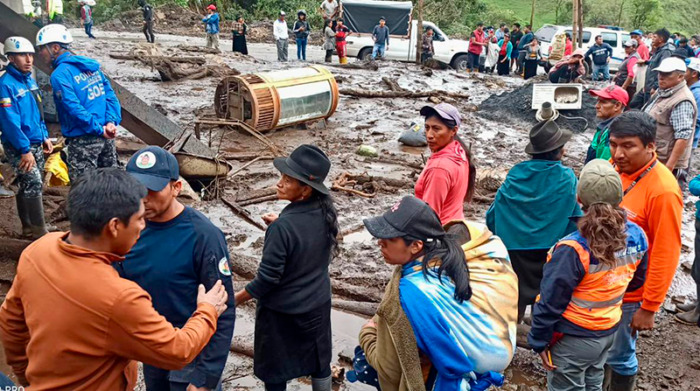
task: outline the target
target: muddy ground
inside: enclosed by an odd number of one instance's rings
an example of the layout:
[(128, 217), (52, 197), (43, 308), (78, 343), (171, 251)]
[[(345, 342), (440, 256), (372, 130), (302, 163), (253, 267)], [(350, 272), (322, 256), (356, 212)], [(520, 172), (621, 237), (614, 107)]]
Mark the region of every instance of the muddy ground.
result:
[[(428, 99), (380, 99), (358, 98), (341, 95), (337, 111), (326, 123), (326, 128), (297, 126), (268, 133), (268, 138), (287, 153), (302, 143), (313, 143), (327, 151), (333, 164), (328, 183), (343, 173), (361, 176), (369, 183), (354, 190), (378, 193), (372, 199), (345, 192), (333, 192), (344, 237), (340, 245), (340, 254), (331, 265), (334, 296), (333, 327), (335, 353), (346, 357), (354, 348), (358, 331), (381, 296), (392, 269), (383, 262), (374, 242), (361, 226), (361, 218), (380, 214), (402, 196), (412, 194), (413, 185), (428, 154), (428, 149), (403, 147), (396, 141), (400, 133), (420, 118), (418, 112)], [(534, 113), (528, 110), (491, 112), (486, 116), (479, 115), (479, 105), (490, 97), (510, 92), (526, 84), (518, 78), (459, 74), (452, 71), (426, 70), (411, 64), (381, 62), (377, 70), (330, 67), (341, 89), (356, 88), (374, 91), (388, 91), (384, 78), (395, 80), (400, 87), (414, 91), (437, 90), (469, 94), (469, 99), (445, 99), (457, 106), (463, 114), (462, 138), (471, 145), (479, 170), (477, 196), (474, 203), (464, 205), (468, 218), (481, 221), (500, 183), (511, 166), (529, 157), (523, 152)], [(77, 40), (74, 46), (77, 52), (98, 59), (110, 76), (185, 129), (193, 129), (195, 118), (213, 115), (213, 96), (219, 77), (163, 83), (155, 70), (137, 61), (112, 59), (110, 53), (128, 53), (143, 42), (141, 34), (125, 31), (98, 31), (98, 40), (86, 40), (80, 30), (73, 30)], [(640, 390), (694, 390), (700, 383), (700, 361), (696, 353), (700, 338), (696, 327), (679, 325), (672, 318), (673, 302), (671, 298), (659, 316), (656, 330), (643, 335), (639, 345), (641, 365)], [(205, 192), (204, 200), (193, 204), (226, 233), (234, 265), (236, 285), (239, 289), (253, 277), (261, 252), (264, 232), (236, 215), (223, 203)], [(231, 41), (222, 40), (223, 53), (219, 55), (182, 52), (177, 45), (204, 45), (203, 37), (159, 35), (157, 39), (159, 49), (165, 54), (202, 56), (210, 64), (224, 64), (243, 73), (295, 68), (307, 65), (294, 61), (284, 64), (277, 63), (273, 45), (252, 43), (249, 48), (252, 57), (230, 53)], [(252, 303), (238, 308), (233, 351), (223, 378), (225, 390), (262, 389), (262, 384), (252, 376), (252, 360), (248, 355), (252, 351), (254, 307)], [(278, 176), (269, 159), (254, 163), (219, 185), (221, 195), (240, 202), (256, 196), (269, 194)], [(533, 391), (545, 389), (544, 374), (533, 352), (519, 348), (512, 365), (507, 371), (506, 390)], [(204, 129), (203, 139), (224, 157), (266, 153), (266, 147), (251, 136), (231, 130)], [(568, 147), (564, 163), (579, 171), (592, 135), (591, 130), (575, 135)], [(692, 261), (694, 228), (691, 196), (684, 218), (682, 263)], [(694, 286), (685, 267), (680, 267), (669, 296), (677, 301), (694, 296)], [(245, 205), (245, 209), (256, 218), (267, 212), (279, 213), (285, 204), (276, 200)], [(140, 145), (127, 133), (122, 131), (120, 144), (121, 158), (125, 161)], [(14, 274), (11, 260), (0, 269), (0, 282), (6, 290)], [(379, 158), (362, 157), (355, 153), (359, 145), (371, 145), (379, 151)], [(0, 220), (7, 221), (14, 219), (10, 202), (0, 204)], [(309, 62), (322, 63), (324, 53), (317, 47), (308, 47)], [(291, 383), (290, 389), (310, 389), (308, 382), (303, 379)], [(366, 386), (344, 383), (337, 388), (349, 390), (370, 390)], [(235, 171), (250, 161), (250, 157), (231, 161)], [(346, 362), (338, 358), (333, 365), (344, 366)], [(294, 58), (295, 46), (290, 45), (290, 58)], [(60, 208), (59, 199), (48, 208)], [(5, 237), (15, 237), (16, 233), (6, 232)], [(350, 305), (356, 312), (346, 312)]]

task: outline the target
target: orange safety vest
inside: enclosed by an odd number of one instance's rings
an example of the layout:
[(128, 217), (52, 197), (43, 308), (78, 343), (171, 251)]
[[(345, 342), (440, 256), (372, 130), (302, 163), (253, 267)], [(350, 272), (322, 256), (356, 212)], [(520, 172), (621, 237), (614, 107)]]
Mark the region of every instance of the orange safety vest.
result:
[[(577, 253), (586, 273), (579, 285), (575, 288), (570, 302), (562, 316), (571, 322), (588, 330), (607, 330), (617, 325), (622, 315), (622, 303), (628, 285), (633, 278), (636, 270), (647, 251), (648, 246), (645, 234), (637, 225), (628, 222), (627, 227), (628, 238), (627, 243), (627, 248), (617, 253), (615, 264), (609, 266), (598, 262), (590, 253), (586, 241), (578, 231), (571, 234), (560, 241), (554, 248), (564, 245), (573, 248)], [(549, 263), (553, 251), (548, 256)]]

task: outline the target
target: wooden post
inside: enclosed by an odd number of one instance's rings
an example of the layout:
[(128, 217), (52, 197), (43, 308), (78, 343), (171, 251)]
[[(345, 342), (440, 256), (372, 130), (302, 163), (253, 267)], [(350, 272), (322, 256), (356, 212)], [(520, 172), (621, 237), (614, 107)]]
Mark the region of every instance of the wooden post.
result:
[(578, 47), (581, 48), (583, 47), (583, 0), (574, 0), (579, 4), (577, 5), (578, 11)]
[[(532, 0), (531, 14), (530, 19), (530, 26), (534, 28), (534, 18), (535, 12), (536, 0)], [(534, 33), (534, 30), (533, 31)]]
[(578, 4), (578, 0), (573, 0), (572, 4), (573, 8), (572, 17), (572, 41), (575, 46), (578, 47), (578, 34), (579, 36), (578, 29), (578, 11), (579, 13)]
[(424, 0), (418, 0), (418, 16), (416, 36), (416, 63), (421, 64), (422, 41), (423, 27), (423, 8)]

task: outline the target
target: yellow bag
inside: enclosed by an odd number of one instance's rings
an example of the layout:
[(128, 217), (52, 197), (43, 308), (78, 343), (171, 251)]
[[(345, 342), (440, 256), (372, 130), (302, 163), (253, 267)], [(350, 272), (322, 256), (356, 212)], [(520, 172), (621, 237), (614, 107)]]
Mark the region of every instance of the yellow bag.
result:
[(67, 166), (60, 156), (60, 153), (52, 153), (48, 158), (45, 163), (45, 172), (51, 174), (48, 186), (66, 186), (70, 185), (70, 183)]

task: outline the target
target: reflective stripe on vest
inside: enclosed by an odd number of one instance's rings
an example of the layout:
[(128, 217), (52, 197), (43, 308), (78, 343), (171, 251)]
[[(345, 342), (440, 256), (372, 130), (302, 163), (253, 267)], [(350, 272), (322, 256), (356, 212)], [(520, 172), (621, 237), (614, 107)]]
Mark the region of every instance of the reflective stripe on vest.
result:
[(591, 264), (591, 256), (588, 249), (584, 248), (585, 240), (578, 235), (573, 235), (559, 242), (556, 246), (565, 245), (574, 249), (578, 255), (586, 273), (584, 277), (574, 291), (570, 302), (562, 316), (573, 323), (589, 330), (607, 330), (617, 325), (622, 315), (621, 305), (628, 285), (632, 279), (639, 263), (643, 257), (644, 252), (637, 252), (636, 248), (627, 248), (616, 255), (615, 265)]

